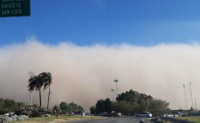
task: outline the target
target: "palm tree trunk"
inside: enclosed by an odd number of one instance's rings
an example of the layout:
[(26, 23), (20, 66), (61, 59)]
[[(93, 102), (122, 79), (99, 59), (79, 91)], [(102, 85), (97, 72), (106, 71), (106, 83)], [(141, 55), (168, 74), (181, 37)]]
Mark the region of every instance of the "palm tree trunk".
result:
[(39, 89), (39, 93), (40, 103), (40, 108), (41, 106), (41, 102), (42, 104), (41, 97), (41, 89)]
[(49, 91), (48, 96), (47, 109), (49, 109), (49, 107), (50, 95), (51, 91), (50, 93), (50, 85), (49, 87)]

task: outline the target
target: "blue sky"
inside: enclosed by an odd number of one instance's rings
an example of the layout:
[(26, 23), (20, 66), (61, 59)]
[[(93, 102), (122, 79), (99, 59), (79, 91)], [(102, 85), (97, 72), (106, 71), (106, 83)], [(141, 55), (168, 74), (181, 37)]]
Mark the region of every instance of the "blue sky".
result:
[(22, 43), (25, 42), (27, 38), (34, 37), (44, 43), (53, 44), (57, 44), (61, 42), (70, 42), (80, 46), (85, 46), (97, 44), (110, 45), (116, 45), (125, 43), (128, 44), (140, 46), (151, 46), (163, 43), (178, 43), (191, 44), (200, 41), (200, 6), (200, 0), (31, 0), (31, 17), (18, 17), (0, 18), (0, 46)]

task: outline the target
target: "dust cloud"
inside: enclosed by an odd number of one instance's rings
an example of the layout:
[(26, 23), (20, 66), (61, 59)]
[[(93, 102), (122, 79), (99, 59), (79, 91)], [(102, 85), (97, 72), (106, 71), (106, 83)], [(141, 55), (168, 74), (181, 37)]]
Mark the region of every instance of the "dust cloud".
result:
[[(50, 102), (51, 106), (58, 104), (62, 101), (64, 101), (68, 103), (72, 101), (81, 105), (87, 110), (88, 110), (90, 106), (95, 104), (98, 99), (113, 98), (113, 94), (111, 90), (116, 88), (116, 86), (112, 79), (118, 79), (118, 92), (120, 93), (132, 89), (139, 92), (148, 94), (154, 97), (169, 101), (171, 109), (186, 108), (183, 87), (184, 83), (186, 86), (186, 92), (188, 107), (189, 109), (191, 106), (191, 99), (189, 91), (189, 82), (192, 82), (193, 101), (196, 98), (197, 109), (200, 105), (200, 98), (198, 95), (200, 88), (200, 46), (197, 44), (193, 45), (181, 44), (164, 44), (148, 47), (142, 47), (125, 44), (110, 46), (101, 45), (85, 46), (79, 46), (68, 43), (61, 43), (57, 45), (44, 44), (36, 40), (28, 40), (23, 43), (0, 47), (0, 98), (9, 98), (29, 104), (30, 96), (27, 86), (30, 73), (33, 73), (37, 75), (42, 72), (52, 72), (53, 82), (51, 88), (52, 92)], [(47, 101), (47, 96), (48, 90), (42, 92), (42, 105), (46, 107)], [(39, 104), (38, 92), (33, 92), (33, 103)]]

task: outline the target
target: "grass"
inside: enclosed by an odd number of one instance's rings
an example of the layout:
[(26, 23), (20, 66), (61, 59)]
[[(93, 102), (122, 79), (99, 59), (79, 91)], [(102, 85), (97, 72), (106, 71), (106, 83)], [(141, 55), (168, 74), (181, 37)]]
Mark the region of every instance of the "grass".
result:
[(198, 123), (200, 123), (200, 116), (189, 116), (185, 117), (178, 117), (176, 118), (186, 120)]
[(159, 117), (158, 121), (160, 122), (167, 123), (171, 123), (173, 122), (167, 121), (166, 122), (162, 121)]
[[(186, 120), (198, 123), (200, 123), (200, 116), (188, 116), (186, 117), (175, 117), (178, 119)], [(161, 121), (161, 119), (157, 120), (160, 121), (164, 123), (172, 123), (170, 121), (164, 122), (165, 121)]]
[(38, 118), (30, 118), (26, 120), (22, 121), (17, 121), (12, 123), (41, 123), (56, 122), (68, 121), (77, 120), (86, 120), (95, 119), (99, 119), (103, 117), (93, 116), (83, 116), (82, 119), (80, 115), (75, 115), (70, 117), (66, 115), (59, 115), (57, 120), (56, 116), (52, 115), (54, 116), (48, 117), (43, 117), (45, 116)]

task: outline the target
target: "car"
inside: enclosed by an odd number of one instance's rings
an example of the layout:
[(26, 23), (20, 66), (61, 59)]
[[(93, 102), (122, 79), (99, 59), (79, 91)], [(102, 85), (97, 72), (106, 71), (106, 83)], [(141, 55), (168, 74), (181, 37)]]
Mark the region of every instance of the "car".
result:
[(134, 116), (138, 117), (152, 117), (152, 114), (148, 112), (141, 112), (143, 113), (139, 113)]
[(5, 113), (4, 116), (9, 116), (10, 114), (9, 113)]
[(102, 112), (98, 114), (96, 115), (98, 116), (106, 116), (107, 114), (107, 112)]
[(120, 117), (121, 115), (121, 113), (120, 112), (112, 111), (108, 113), (104, 116), (111, 117)]
[(178, 115), (179, 117), (183, 115), (183, 113), (179, 112), (173, 112), (172, 115)]
[(90, 112), (86, 112), (85, 115), (91, 115), (91, 113)]
[(75, 112), (74, 115), (83, 115), (81, 114), (85, 115), (85, 112), (77, 111), (79, 112)]
[(12, 112), (8, 112), (10, 113), (5, 113), (4, 116), (12, 116), (16, 113)]
[(187, 116), (187, 114), (184, 114), (180, 112), (173, 112), (170, 114), (163, 115), (166, 117), (176, 117)]

